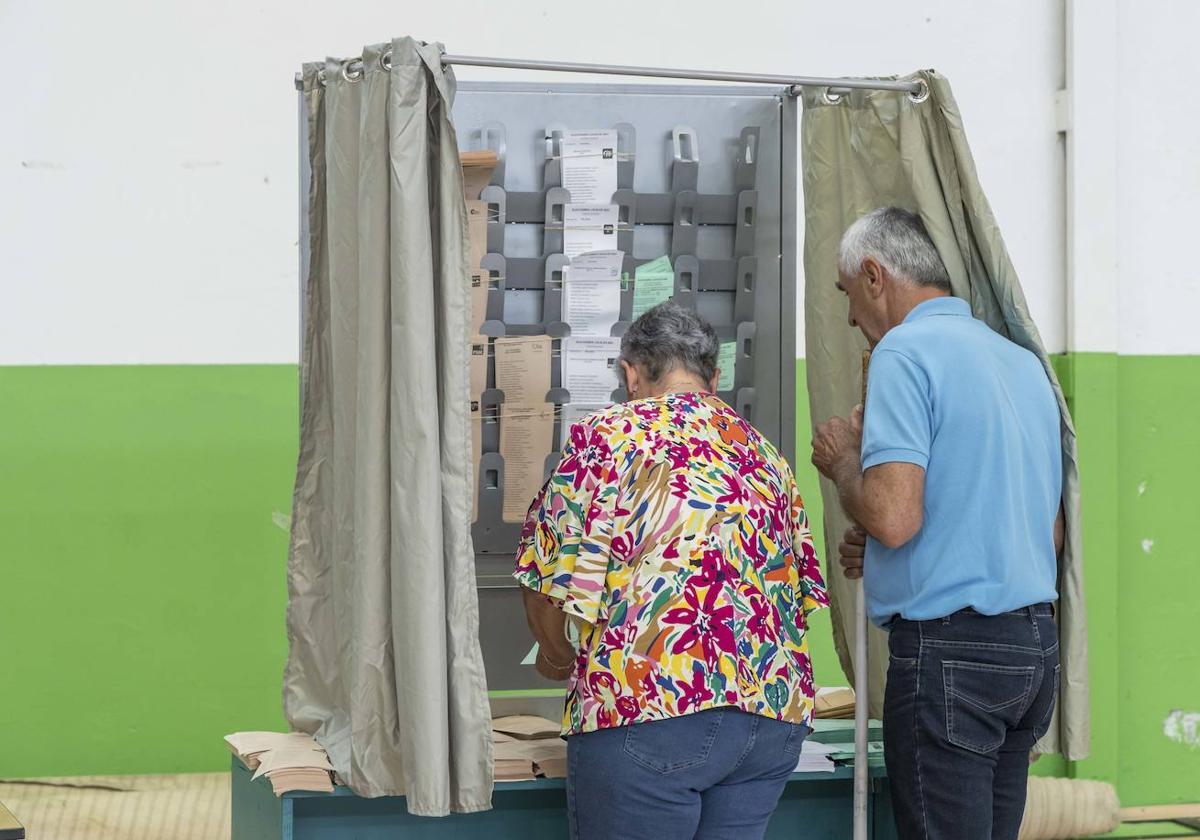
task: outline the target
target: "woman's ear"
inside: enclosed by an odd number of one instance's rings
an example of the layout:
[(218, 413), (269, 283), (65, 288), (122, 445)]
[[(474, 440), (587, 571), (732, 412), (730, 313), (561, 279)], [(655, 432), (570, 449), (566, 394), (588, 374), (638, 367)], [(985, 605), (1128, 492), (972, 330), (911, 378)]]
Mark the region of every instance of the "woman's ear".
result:
[(718, 367), (708, 384), (708, 390), (713, 394), (717, 393), (719, 384), (721, 371)]
[(640, 376), (636, 367), (622, 358), (619, 363), (623, 372), (626, 391), (631, 399), (637, 398), (642, 385)]

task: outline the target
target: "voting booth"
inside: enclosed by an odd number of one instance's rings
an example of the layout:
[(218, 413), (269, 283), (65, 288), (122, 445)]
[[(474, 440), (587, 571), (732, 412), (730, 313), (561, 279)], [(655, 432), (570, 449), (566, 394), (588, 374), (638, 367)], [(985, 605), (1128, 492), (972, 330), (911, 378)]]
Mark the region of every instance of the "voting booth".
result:
[[(719, 395), (793, 460), (795, 455), (796, 101), (786, 88), (640, 85), (459, 83), (453, 114), (461, 153), (494, 150), (497, 162), (472, 211), (486, 214), (486, 252), (473, 276), (478, 337), (472, 342), (473, 418), (476, 453), (477, 504), (473, 527), (482, 632), (480, 636), (494, 713), (535, 712), (557, 720), (561, 716), (562, 686), (540, 677), (534, 670), (520, 592), (511, 575), (524, 512), (555, 464), (571, 422), (596, 405), (624, 400), (613, 367), (620, 335), (645, 307), (669, 297), (712, 322), (722, 343)], [(613, 379), (603, 383), (604, 365)]]

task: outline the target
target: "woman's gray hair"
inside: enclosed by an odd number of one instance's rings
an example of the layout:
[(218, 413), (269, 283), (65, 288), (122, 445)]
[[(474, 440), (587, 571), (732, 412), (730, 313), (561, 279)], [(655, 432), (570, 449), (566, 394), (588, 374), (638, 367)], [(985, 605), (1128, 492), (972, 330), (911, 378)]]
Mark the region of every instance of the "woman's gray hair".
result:
[(838, 252), (838, 269), (846, 277), (856, 277), (862, 270), (862, 263), (869, 257), (874, 258), (893, 275), (921, 286), (932, 287), (950, 293), (951, 287), (949, 275), (919, 215), (897, 207), (883, 207), (875, 210), (861, 217), (850, 226), (843, 235)]
[(718, 337), (713, 327), (694, 312), (672, 301), (667, 301), (648, 310), (631, 325), (622, 337), (620, 355), (622, 360), (641, 368), (652, 382), (659, 382), (663, 376), (680, 367), (708, 382), (716, 375), (719, 349)]

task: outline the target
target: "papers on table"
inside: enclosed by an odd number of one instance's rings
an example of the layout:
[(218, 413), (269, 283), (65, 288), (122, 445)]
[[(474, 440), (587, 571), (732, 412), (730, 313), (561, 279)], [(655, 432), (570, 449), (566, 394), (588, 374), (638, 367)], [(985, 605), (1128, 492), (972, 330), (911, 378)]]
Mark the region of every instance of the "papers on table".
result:
[(225, 737), (226, 744), (248, 769), (254, 770), (253, 780), (267, 775), (276, 796), (290, 791), (301, 790), (333, 792), (332, 768), (325, 750), (309, 735), (302, 733), (255, 732), (236, 732)]
[(564, 223), (563, 252), (568, 259), (573, 259), (580, 254), (591, 251), (606, 251), (615, 250), (617, 241), (618, 217), (618, 205), (570, 203), (564, 206)]
[(562, 186), (569, 191), (572, 203), (610, 202), (617, 187), (617, 130), (570, 130), (563, 133), (560, 146), (561, 154)]
[(523, 522), (530, 505), (543, 484), (545, 460), (551, 450), (555, 415), (555, 404), (545, 402), (529, 405), (511, 405), (507, 402), (501, 405), (500, 453), (504, 460), (502, 521), (516, 523)]
[(671, 298), (674, 292), (674, 272), (668, 257), (663, 256), (637, 267), (635, 271), (634, 291), (631, 317), (635, 320), (646, 311)]
[(810, 740), (804, 740), (799, 761), (794, 772), (821, 772), (832, 773), (837, 768), (831, 756), (844, 748), (835, 745), (831, 746)]
[(570, 325), (572, 336), (610, 336), (613, 325), (620, 319), (621, 291), (621, 274), (624, 254), (620, 250), (587, 252), (577, 255), (564, 270), (563, 293), (563, 320)]
[(619, 386), (617, 369), (621, 338), (606, 336), (572, 336), (563, 340), (562, 369), (562, 383), (569, 393), (572, 403), (609, 404), (613, 393)]
[(719, 376), (718, 391), (729, 391), (733, 389), (735, 382), (737, 341), (720, 343), (718, 359)]

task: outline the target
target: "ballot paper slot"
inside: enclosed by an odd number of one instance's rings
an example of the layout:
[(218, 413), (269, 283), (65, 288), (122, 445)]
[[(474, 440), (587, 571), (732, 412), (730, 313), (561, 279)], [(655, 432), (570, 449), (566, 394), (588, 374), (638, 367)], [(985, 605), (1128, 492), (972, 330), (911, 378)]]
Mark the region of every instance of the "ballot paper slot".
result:
[(757, 326), (756, 322), (742, 322), (737, 325), (736, 332), (736, 363), (735, 386), (740, 390), (752, 385), (755, 380)]
[(756, 389), (752, 387), (745, 387), (737, 390), (734, 399), (733, 406), (738, 413), (748, 422), (752, 424), (756, 422), (755, 418), (756, 398)]
[(760, 128), (756, 126), (747, 126), (742, 129), (740, 134), (739, 149), (735, 164), (735, 182), (738, 190), (755, 190), (757, 185), (757, 171), (759, 155)]
[(517, 326), (542, 325), (545, 317), (545, 293), (541, 290), (507, 289), (503, 295), (503, 319), (506, 325)]
[(735, 281), (735, 296), (734, 317), (737, 322), (751, 321), (755, 320), (756, 300), (755, 291), (757, 283), (758, 263), (757, 256), (744, 256), (737, 259)]
[[(507, 272), (506, 261), (502, 254), (488, 253), (481, 258), (479, 271), (482, 281), (486, 284), (484, 314), (484, 321), (505, 321), (504, 311), (505, 291), (505, 280)], [(472, 274), (473, 287), (476, 274)]]
[(674, 217), (672, 227), (671, 252), (673, 257), (697, 253), (699, 227), (697, 222), (698, 216), (698, 194), (693, 191), (682, 191), (675, 196)]
[(519, 540), (521, 524), (505, 521), (503, 516), (504, 506), (505, 460), (499, 452), (486, 452), (481, 456), (477, 477), (479, 482), (477, 516), (472, 528), (472, 538), (477, 553), (507, 553), (511, 559)]
[(758, 194), (756, 190), (747, 190), (738, 194), (737, 219), (734, 247), (734, 257), (754, 255), (756, 247), (756, 234), (757, 226)]
[(672, 192), (677, 194), (684, 191), (695, 191), (698, 185), (699, 171), (699, 150), (697, 133), (692, 128), (685, 126), (675, 126), (672, 131), (672, 145), (671, 184)]
[[(721, 226), (732, 227), (737, 223), (737, 194), (702, 194), (696, 193), (694, 222), (698, 227)], [(545, 224), (545, 209), (549, 190), (537, 192), (524, 192), (514, 191), (505, 193), (505, 221), (511, 224)], [(637, 202), (638, 225), (673, 225), (677, 193), (656, 193), (636, 192)], [(500, 208), (492, 208), (489, 201), (489, 222)], [(489, 191), (497, 188), (487, 187), (481, 196), (486, 202)]]
[[(703, 290), (695, 296), (694, 310), (705, 320), (715, 325), (736, 323), (735, 314), (735, 295), (732, 291), (718, 290)], [(679, 296), (682, 304), (684, 296)]]
[(480, 199), (486, 206), (487, 249), (489, 253), (500, 254), (505, 253), (505, 228), (508, 221), (507, 202), (507, 195), (503, 187), (490, 184), (481, 191)]

